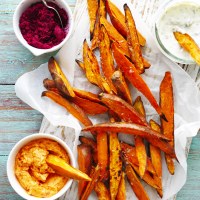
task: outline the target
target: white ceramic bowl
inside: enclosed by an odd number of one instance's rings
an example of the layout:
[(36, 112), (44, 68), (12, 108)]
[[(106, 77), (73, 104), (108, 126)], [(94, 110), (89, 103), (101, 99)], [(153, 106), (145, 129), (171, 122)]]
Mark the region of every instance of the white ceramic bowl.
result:
[(68, 20), (69, 25), (69, 29), (68, 33), (63, 41), (59, 44), (49, 49), (39, 49), (32, 46), (28, 44), (21, 33), (19, 26), (19, 21), (22, 14), (25, 10), (33, 4), (37, 2), (41, 2), (41, 0), (22, 0), (20, 4), (16, 7), (13, 18), (13, 26), (16, 36), (23, 46), (25, 47), (29, 50), (36, 56), (38, 56), (47, 53), (53, 52), (61, 48), (67, 41), (69, 39), (73, 29), (73, 17), (72, 12), (69, 6), (66, 2), (65, 0), (47, 0), (47, 2), (52, 2), (58, 5), (59, 7), (64, 9), (68, 15), (69, 22)]
[(22, 197), (29, 200), (54, 200), (58, 198), (64, 194), (69, 188), (71, 185), (73, 181), (72, 179), (69, 179), (65, 185), (59, 192), (52, 196), (47, 198), (40, 198), (29, 195), (19, 183), (15, 175), (14, 169), (15, 165), (15, 159), (17, 154), (22, 147), (31, 141), (38, 139), (45, 138), (53, 140), (57, 142), (65, 149), (69, 156), (70, 160), (70, 165), (74, 167), (75, 167), (75, 159), (70, 149), (66, 143), (57, 137), (52, 135), (39, 133), (41, 134), (33, 134), (24, 138), (17, 143), (13, 148), (10, 153), (7, 162), (7, 173), (8, 179), (11, 185), (16, 192), (17, 193)]

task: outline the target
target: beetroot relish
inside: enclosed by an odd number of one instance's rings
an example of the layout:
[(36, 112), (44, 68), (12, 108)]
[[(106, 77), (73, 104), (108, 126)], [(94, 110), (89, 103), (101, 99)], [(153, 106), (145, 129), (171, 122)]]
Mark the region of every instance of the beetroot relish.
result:
[(54, 7), (59, 13), (61, 17), (63, 25), (66, 28), (62, 28), (59, 19), (57, 15), (52, 9), (48, 9), (43, 3), (36, 3), (32, 5), (24, 11), (20, 18), (19, 25), (22, 34), (24, 38), (28, 43), (30, 45), (37, 48), (43, 49), (47, 49), (52, 48), (52, 47), (57, 45), (62, 42), (68, 32), (68, 16), (65, 10), (58, 7), (55, 3), (49, 2), (48, 1), (48, 5)]

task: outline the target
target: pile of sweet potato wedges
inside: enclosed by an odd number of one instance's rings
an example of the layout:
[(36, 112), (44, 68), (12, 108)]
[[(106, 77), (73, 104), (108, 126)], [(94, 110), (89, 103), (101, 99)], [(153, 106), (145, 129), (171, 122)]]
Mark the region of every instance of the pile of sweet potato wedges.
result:
[[(140, 74), (150, 67), (149, 62), (142, 56), (142, 48), (146, 42), (144, 37), (137, 31), (134, 19), (128, 5), (124, 5), (124, 14), (109, 0), (88, 0), (88, 11), (90, 19), (90, 32), (91, 46), (85, 39), (83, 43), (83, 61), (76, 60), (77, 63), (84, 72), (89, 82), (99, 87), (103, 91), (99, 94), (95, 94), (72, 87), (54, 57), (50, 58), (48, 66), (53, 80), (47, 79), (44, 80), (44, 86), (47, 90), (42, 93), (42, 96), (46, 96), (63, 107), (82, 123), (84, 127), (82, 131), (91, 131), (91, 137), (80, 136), (80, 143), (78, 146), (78, 159), (79, 169), (91, 177), (91, 181), (80, 181), (78, 191), (81, 200), (86, 200), (94, 189), (99, 199), (121, 200), (126, 199), (126, 194), (125, 179), (126, 177), (138, 199), (149, 199), (148, 195), (141, 183), (141, 179), (157, 190), (159, 196), (163, 197), (162, 176), (162, 157), (161, 152), (164, 152), (167, 165), (170, 173), (174, 174), (175, 168), (174, 159), (176, 159), (174, 147), (174, 106), (172, 77), (170, 72), (166, 72), (160, 86), (160, 103), (157, 102), (148, 86), (143, 79)], [(161, 125), (152, 120), (148, 122), (146, 119), (145, 107), (140, 96), (136, 97), (130, 93), (128, 82), (145, 96), (156, 111), (161, 122)], [(109, 122), (93, 125), (89, 117), (91, 115), (96, 115), (108, 112)], [(132, 139), (129, 144), (119, 140), (118, 133), (133, 135)], [(100, 51), (100, 64), (98, 61), (95, 52)], [(107, 20), (107, 14), (110, 17), (111, 23)]]

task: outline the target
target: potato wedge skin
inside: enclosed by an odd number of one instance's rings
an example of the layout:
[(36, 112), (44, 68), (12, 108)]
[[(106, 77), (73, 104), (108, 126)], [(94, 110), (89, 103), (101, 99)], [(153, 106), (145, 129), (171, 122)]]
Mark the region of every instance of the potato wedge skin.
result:
[(120, 184), (122, 169), (122, 162), (120, 156), (121, 147), (119, 142), (117, 133), (112, 133), (112, 131), (109, 135), (109, 140), (110, 158), (110, 164), (109, 168), (110, 174), (110, 188), (111, 200), (115, 200), (116, 197), (118, 193), (118, 189)]
[(59, 157), (55, 155), (51, 154), (49, 154), (46, 159), (47, 164), (52, 168), (56, 171), (55, 172), (63, 176), (65, 176), (74, 179), (78, 180), (91, 181), (91, 179), (88, 175), (77, 169), (68, 164), (66, 161)]
[(116, 200), (126, 200), (126, 193), (125, 178), (125, 172), (123, 171), (121, 175), (121, 178), (118, 191), (116, 198)]
[(96, 0), (87, 0), (87, 4), (88, 12), (90, 20), (90, 36), (92, 40), (92, 38), (94, 29), (96, 18), (98, 7), (98, 1)]
[[(168, 121), (169, 122), (167, 122), (162, 119), (161, 120), (161, 124), (162, 130), (164, 135), (171, 139), (172, 140), (168, 143), (174, 148), (174, 105), (173, 92), (172, 77), (170, 72), (166, 72), (164, 77), (161, 83), (160, 88), (160, 105)], [(173, 160), (169, 155), (165, 155), (165, 158), (169, 172), (173, 175), (175, 171), (175, 168)]]
[[(125, 22), (125, 17), (123, 13), (109, 0), (106, 0), (106, 5), (107, 11), (110, 17), (111, 21), (113, 25), (119, 32), (121, 34), (126, 38), (127, 36), (127, 30)], [(139, 31), (137, 31), (138, 36), (139, 40), (141, 46), (145, 46), (146, 42), (146, 39), (141, 35)]]
[(51, 99), (55, 102), (62, 106), (70, 113), (76, 118), (85, 126), (93, 125), (91, 121), (82, 109), (75, 104), (62, 97), (62, 96), (54, 92), (50, 91), (46, 91), (42, 93), (43, 98), (44, 96), (47, 97)]
[(112, 92), (116, 94), (117, 92), (113, 84), (111, 79), (112, 75), (113, 74), (115, 70), (114, 65), (114, 60), (112, 54), (112, 52), (110, 46), (110, 40), (106, 30), (104, 26), (102, 25), (101, 24), (99, 35), (99, 41), (100, 39), (99, 46), (101, 62), (102, 71), (112, 91)]
[(90, 101), (91, 100), (86, 99), (76, 96), (74, 98), (70, 98), (71, 101), (76, 104), (81, 108), (83, 109), (86, 114), (92, 115), (96, 115), (104, 113), (108, 111), (108, 108), (98, 103)]
[[(146, 170), (147, 164), (147, 154), (145, 144), (143, 138), (139, 137), (141, 136), (136, 136), (135, 138), (134, 136), (136, 150), (136, 154), (138, 158), (139, 164), (139, 174), (141, 178), (144, 176)], [(146, 115), (143, 103), (140, 96), (138, 96), (135, 101), (134, 100), (133, 106), (137, 112), (141, 115), (145, 117)]]
[(108, 177), (108, 170), (109, 162), (108, 145), (108, 137), (107, 133), (102, 131), (103, 132), (97, 132), (97, 153), (98, 163), (100, 167), (100, 179), (102, 180), (106, 180)]
[(129, 56), (129, 51), (127, 42), (121, 34), (113, 27), (111, 23), (108, 22), (106, 18), (101, 17), (100, 20), (100, 24), (104, 26), (109, 36), (110, 40), (117, 43), (123, 51), (125, 54), (125, 55)]
[[(92, 151), (90, 146), (83, 144), (81, 144), (77, 146), (78, 160), (78, 162), (79, 170), (87, 174), (89, 174), (91, 169), (92, 163)], [(78, 191), (79, 197), (80, 197), (82, 193), (88, 182), (84, 181), (79, 181), (78, 186)]]
[(131, 94), (125, 79), (121, 71), (119, 70), (115, 71), (112, 75), (112, 80), (113, 84), (117, 91), (117, 94), (123, 99), (130, 104), (132, 104), (132, 99)]
[(129, 49), (130, 57), (135, 66), (135, 67), (138, 71), (139, 75), (140, 74), (144, 73), (145, 70), (143, 62), (142, 51), (141, 52), (138, 36), (134, 19), (130, 10), (130, 9), (126, 3), (124, 6), (125, 16), (125, 20), (127, 28), (127, 37), (128, 45)]
[(87, 186), (84, 191), (80, 198), (80, 200), (87, 200), (90, 194), (95, 187), (98, 181), (99, 181), (100, 173), (100, 168), (98, 164), (93, 171), (92, 170), (91, 176), (90, 176), (92, 180), (87, 184)]
[(198, 65), (200, 65), (200, 49), (196, 43), (193, 39), (189, 34), (183, 34), (179, 32), (174, 32), (174, 35), (176, 39), (182, 48), (184, 48), (188, 53), (189, 51), (189, 53)]
[(94, 189), (97, 195), (98, 199), (99, 200), (110, 200), (110, 196), (109, 192), (107, 188), (103, 182), (98, 181)]
[[(157, 189), (157, 191), (160, 197), (162, 198), (163, 194), (162, 187), (162, 158), (160, 149), (150, 144), (150, 152), (152, 163), (156, 172), (156, 175), (153, 176), (156, 181), (160, 187), (160, 189)], [(152, 120), (151, 119), (149, 123), (152, 129), (160, 133), (161, 133), (161, 127), (154, 121)]]
[(120, 117), (120, 119), (126, 122), (133, 122), (140, 125), (148, 126), (147, 122), (146, 122), (145, 118), (136, 111), (133, 106), (132, 106), (128, 103), (119, 97), (115, 95), (111, 94), (102, 93), (98, 96), (100, 96), (101, 101)]
[(138, 199), (143, 200), (150, 200), (147, 194), (139, 180), (136, 175), (133, 169), (132, 169), (131, 165), (127, 165), (125, 171), (129, 182), (134, 192), (138, 198)]
[(113, 53), (116, 61), (121, 70), (126, 78), (132, 83), (132, 85), (146, 97), (157, 112), (160, 116), (163, 116), (162, 110), (161, 109), (153, 95), (149, 88), (145, 82), (139, 74), (136, 69), (133, 63), (132, 63), (124, 56), (116, 43), (113, 43), (112, 46)]
[(48, 66), (49, 72), (50, 72), (53, 79), (58, 90), (64, 94), (68, 96), (75, 97), (75, 95), (73, 91), (72, 87), (64, 74), (60, 67), (56, 61), (53, 57), (51, 57), (48, 62)]

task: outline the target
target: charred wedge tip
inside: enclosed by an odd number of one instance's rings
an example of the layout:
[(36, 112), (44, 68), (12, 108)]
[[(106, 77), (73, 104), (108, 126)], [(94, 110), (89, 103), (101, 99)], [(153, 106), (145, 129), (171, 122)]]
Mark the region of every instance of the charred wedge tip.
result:
[(168, 122), (168, 121), (164, 113), (163, 112), (160, 116), (164, 121)]
[(41, 97), (47, 96), (47, 91), (43, 91), (41, 95)]
[(123, 8), (124, 6), (124, 10), (128, 8), (127, 2), (126, 4), (124, 4)]

